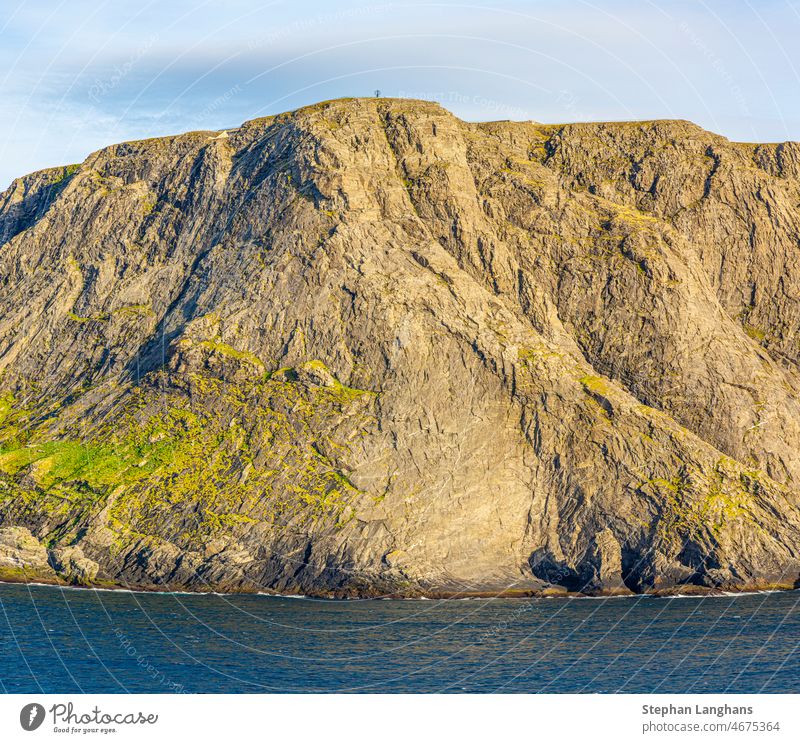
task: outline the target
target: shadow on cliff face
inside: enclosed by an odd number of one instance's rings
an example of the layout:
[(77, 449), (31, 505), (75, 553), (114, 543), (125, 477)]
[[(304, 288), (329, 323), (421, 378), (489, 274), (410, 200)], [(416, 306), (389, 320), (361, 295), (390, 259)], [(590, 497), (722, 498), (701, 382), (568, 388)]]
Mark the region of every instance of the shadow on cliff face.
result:
[(571, 592), (586, 593), (629, 591), (635, 593), (642, 592), (646, 586), (644, 585), (641, 555), (625, 550), (621, 550), (621, 559), (610, 564), (596, 545), (592, 545), (581, 560), (573, 568), (563, 559), (559, 559), (548, 548), (539, 548), (532, 553), (528, 562), (535, 577), (548, 583), (560, 586)]
[(641, 593), (661, 587), (666, 584), (683, 585), (692, 585), (709, 588), (718, 587), (741, 576), (723, 571), (714, 554), (706, 554), (698, 544), (689, 540), (675, 560), (665, 562), (657, 569), (658, 555), (626, 546), (613, 550), (603, 549), (602, 531), (594, 539), (581, 558), (573, 566), (564, 558), (557, 557), (549, 548), (539, 548), (532, 553), (528, 561), (534, 576), (541, 580), (564, 588), (571, 592), (588, 593), (604, 593), (622, 591)]
[[(159, 186), (158, 202), (170, 206), (162, 215), (157, 208), (148, 218), (152, 225), (165, 225), (174, 230), (169, 259), (175, 263), (178, 253), (185, 264), (170, 301), (159, 317), (157, 325), (129, 360), (123, 373), (125, 379), (134, 380), (165, 365), (174, 352), (174, 344), (186, 335), (188, 324), (211, 311), (225, 313), (224, 304), (203, 304), (203, 298), (212, 289), (230, 291), (232, 284), (226, 279), (214, 275), (214, 264), (221, 259), (215, 250), (223, 240), (249, 242), (257, 239), (269, 245), (275, 238), (273, 234), (276, 229), (253, 204), (264, 198), (277, 212), (288, 209), (296, 195), (301, 193), (316, 204), (320, 197), (313, 182), (305, 183), (289, 196), (278, 188), (280, 178), (290, 173), (293, 184), (300, 179), (296, 166), (292, 167), (292, 146), (298, 135), (282, 127), (276, 135), (265, 136), (244, 152), (231, 154), (231, 170), (222, 169), (214, 149), (206, 145), (196, 152), (183, 182)], [(274, 140), (277, 135), (282, 137), (280, 142), (266, 152), (262, 152), (265, 142)], [(222, 171), (225, 180), (217, 181)]]
[(69, 166), (40, 171), (16, 180), (7, 192), (9, 200), (21, 193), (19, 200), (9, 205), (0, 221), (0, 244), (4, 244), (31, 227), (43, 218), (62, 190), (66, 187), (80, 166)]
[(565, 561), (557, 559), (548, 548), (539, 548), (533, 552), (528, 561), (534, 576), (549, 583), (562, 586), (570, 591), (582, 591), (587, 583), (581, 579), (581, 573), (577, 570), (569, 567)]
[(619, 563), (604, 561), (602, 552), (592, 544), (575, 564), (571, 564), (563, 557), (559, 558), (548, 548), (539, 548), (532, 553), (528, 561), (533, 574), (536, 578), (575, 593), (596, 594), (614, 593), (625, 590), (636, 593), (658, 592), (675, 587), (706, 590), (734, 590), (743, 585), (767, 588), (770, 584), (800, 589), (800, 573), (795, 579), (783, 574), (774, 574), (760, 582), (742, 573), (733, 566), (722, 564), (715, 552), (706, 550), (697, 541), (689, 539), (671, 561), (661, 554), (623, 547)]

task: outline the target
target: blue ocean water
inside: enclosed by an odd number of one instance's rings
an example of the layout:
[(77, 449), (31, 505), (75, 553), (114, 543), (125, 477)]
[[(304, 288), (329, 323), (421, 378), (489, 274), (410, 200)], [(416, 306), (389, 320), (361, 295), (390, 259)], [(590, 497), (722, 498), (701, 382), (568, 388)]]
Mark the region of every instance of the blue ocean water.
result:
[(687, 598), (521, 599), (331, 601), (251, 595), (150, 594), (0, 584), (0, 689), (6, 692), (47, 693), (88, 692), (436, 692), (800, 692), (800, 592)]

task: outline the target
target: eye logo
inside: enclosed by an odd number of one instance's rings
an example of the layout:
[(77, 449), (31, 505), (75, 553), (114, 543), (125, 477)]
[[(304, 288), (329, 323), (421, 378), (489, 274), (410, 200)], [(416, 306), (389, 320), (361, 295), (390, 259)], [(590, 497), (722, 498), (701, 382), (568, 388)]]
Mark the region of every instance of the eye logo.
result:
[(41, 725), (45, 717), (45, 710), (43, 706), (37, 703), (31, 703), (24, 706), (20, 713), (20, 723), (23, 729), (27, 731), (34, 731)]

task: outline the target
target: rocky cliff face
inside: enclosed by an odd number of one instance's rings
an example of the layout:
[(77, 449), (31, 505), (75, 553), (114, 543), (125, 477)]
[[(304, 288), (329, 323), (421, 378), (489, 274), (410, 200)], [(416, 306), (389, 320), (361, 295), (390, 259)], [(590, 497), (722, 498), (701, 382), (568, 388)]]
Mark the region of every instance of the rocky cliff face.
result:
[(557, 590), (650, 591), (685, 585), (730, 588), (795, 585), (800, 571), (800, 144), (740, 145), (680, 121), (552, 126), (525, 123), (465, 124), (435, 104), (404, 100), (340, 100), (246, 123), (240, 129), (121, 144), (96, 152), (80, 165), (47, 170), (16, 180), (0, 200), (0, 570), (98, 584), (355, 595)]

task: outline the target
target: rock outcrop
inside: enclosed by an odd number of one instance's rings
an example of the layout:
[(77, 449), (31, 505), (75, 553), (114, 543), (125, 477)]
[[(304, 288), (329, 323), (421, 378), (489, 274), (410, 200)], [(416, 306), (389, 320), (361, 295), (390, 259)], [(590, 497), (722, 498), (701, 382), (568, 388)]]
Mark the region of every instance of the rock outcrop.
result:
[(47, 549), (24, 527), (13, 526), (11, 527), (0, 527), (0, 580), (20, 582), (42, 581), (53, 582), (57, 581), (57, 575), (50, 565)]
[(604, 124), (465, 123), (432, 102), (354, 99), (329, 102), (245, 124), (238, 129), (119, 144), (94, 153), (84, 163), (20, 177), (0, 199), (0, 526), (26, 528), (48, 547), (50, 564), (72, 581), (197, 590), (267, 590), (341, 596), (573, 591), (608, 592), (794, 586), (800, 573), (800, 144), (740, 145), (681, 121)]

